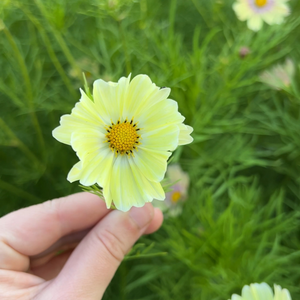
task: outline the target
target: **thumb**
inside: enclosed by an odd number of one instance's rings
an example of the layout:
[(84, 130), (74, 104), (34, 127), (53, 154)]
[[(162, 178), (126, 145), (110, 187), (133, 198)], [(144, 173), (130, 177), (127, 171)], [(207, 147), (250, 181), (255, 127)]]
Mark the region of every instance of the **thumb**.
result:
[(137, 240), (151, 225), (155, 211), (150, 203), (141, 208), (134, 207), (128, 212), (112, 211), (101, 220), (89, 233), (81, 242), (74, 251), (58, 276), (52, 281), (44, 292), (49, 292), (49, 296), (55, 294), (59, 300), (68, 299), (84, 299), (88, 300), (96, 299), (100, 299), (125, 255)]

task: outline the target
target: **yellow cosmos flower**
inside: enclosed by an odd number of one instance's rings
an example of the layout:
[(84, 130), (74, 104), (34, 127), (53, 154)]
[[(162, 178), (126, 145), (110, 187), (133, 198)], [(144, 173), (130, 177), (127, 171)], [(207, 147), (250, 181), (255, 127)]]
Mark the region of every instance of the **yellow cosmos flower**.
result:
[(248, 28), (254, 31), (260, 30), (264, 22), (270, 25), (277, 24), (281, 24), (290, 11), (288, 6), (286, 3), (290, 0), (237, 0), (237, 2), (233, 4), (233, 8), (239, 20), (243, 21), (247, 20), (247, 24)]
[(60, 125), (53, 132), (53, 136), (60, 142), (71, 145), (79, 158), (79, 162), (75, 164), (69, 173), (67, 179), (71, 182), (79, 180), (82, 185), (90, 186), (96, 183), (103, 188), (103, 195), (108, 209), (113, 203), (118, 210), (127, 211), (133, 206), (140, 207), (154, 199), (164, 200), (165, 194), (160, 183), (164, 176), (167, 166), (167, 160), (178, 145), (190, 144), (193, 140), (190, 134), (193, 128), (182, 123), (185, 119), (178, 111), (177, 102), (168, 98), (170, 92), (169, 88), (159, 88), (145, 75), (138, 75), (132, 79), (123, 77), (116, 83), (112, 82), (106, 82), (100, 79), (94, 82), (92, 101), (81, 89), (81, 99), (75, 106), (70, 115), (61, 116)]
[(275, 294), (273, 292), (271, 288), (268, 284), (264, 283), (253, 283), (255, 284), (250, 284), (250, 286), (246, 285), (243, 287), (241, 296), (235, 294), (228, 300), (292, 300), (291, 296), (288, 290), (286, 289), (282, 289), (281, 286), (275, 284), (274, 286), (274, 290)]

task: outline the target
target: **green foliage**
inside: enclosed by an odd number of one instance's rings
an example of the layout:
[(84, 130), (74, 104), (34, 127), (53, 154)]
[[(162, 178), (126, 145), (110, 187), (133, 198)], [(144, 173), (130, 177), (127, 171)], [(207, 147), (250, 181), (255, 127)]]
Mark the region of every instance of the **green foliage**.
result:
[[(0, 2), (0, 183), (1, 215), (19, 208), (79, 191), (78, 183), (70, 184), (66, 179), (67, 173), (76, 161), (76, 156), (72, 149), (55, 141), (50, 133), (59, 123), (60, 116), (69, 112), (80, 97), (79, 88), (87, 87), (97, 78), (116, 81), (123, 75), (145, 73), (158, 85), (172, 87), (171, 97), (178, 101), (180, 110), (186, 118), (186, 123), (194, 127), (194, 143), (177, 149), (172, 161), (180, 163), (191, 179), (189, 198), (184, 204), (182, 215), (176, 218), (167, 218), (162, 228), (155, 234), (143, 238), (122, 264), (105, 295), (104, 299), (164, 299), (227, 300), (234, 292), (239, 293), (243, 285), (258, 282), (277, 283), (289, 289), (294, 300), (300, 295), (300, 243), (299, 239), (300, 163), (300, 2), (290, 1), (292, 12), (283, 25), (265, 26), (257, 34), (248, 30), (245, 23), (237, 20), (232, 9), (233, 1), (175, 0), (102, 0), (74, 1), (58, 0), (6, 0)], [(274, 90), (259, 82), (259, 73), (283, 61), (289, 56), (296, 65), (296, 75), (290, 87), (284, 90)], [(245, 45), (251, 52), (242, 59), (238, 52)], [(82, 71), (86, 77), (86, 83), (82, 77)]]

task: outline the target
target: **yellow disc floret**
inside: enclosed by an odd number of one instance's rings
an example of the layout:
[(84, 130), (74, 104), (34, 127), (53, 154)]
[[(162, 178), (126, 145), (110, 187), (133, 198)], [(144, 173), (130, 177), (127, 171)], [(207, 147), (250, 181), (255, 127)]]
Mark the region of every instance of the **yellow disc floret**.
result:
[(266, 5), (268, 1), (269, 0), (255, 0), (255, 4), (260, 7), (262, 7)]
[(177, 203), (181, 197), (182, 196), (180, 192), (178, 191), (174, 191), (176, 192), (173, 192), (171, 196), (171, 200), (173, 203)]
[(128, 156), (133, 155), (133, 150), (137, 150), (136, 146), (140, 144), (139, 140), (140, 136), (138, 133), (139, 129), (136, 123), (133, 123), (132, 119), (129, 123), (127, 119), (123, 122), (118, 121), (116, 125), (113, 123), (106, 129), (108, 133), (106, 134), (107, 140), (110, 144), (110, 147), (112, 151), (116, 152), (116, 154), (120, 153), (121, 154), (127, 154)]

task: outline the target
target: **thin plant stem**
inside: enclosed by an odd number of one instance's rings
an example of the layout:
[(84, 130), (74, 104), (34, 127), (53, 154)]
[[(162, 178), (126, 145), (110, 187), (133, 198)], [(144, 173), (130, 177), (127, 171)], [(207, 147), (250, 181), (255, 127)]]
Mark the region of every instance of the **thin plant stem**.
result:
[(50, 29), (56, 39), (64, 54), (71, 66), (79, 73), (81, 73), (81, 71), (79, 67), (77, 66), (76, 62), (62, 36), (58, 30), (57, 30), (50, 24), (48, 16), (48, 13), (44, 6), (42, 2), (38, 0), (34, 0), (44, 18), (47, 20)]
[(14, 133), (6, 124), (0, 116), (0, 127), (10, 138), (14, 140), (21, 151), (34, 163), (43, 169), (45, 169), (45, 167), (35, 155), (30, 150)]
[(34, 16), (28, 9), (23, 6), (20, 7), (36, 27), (40, 33), (44, 42), (45, 45), (50, 58), (53, 64), (60, 75), (62, 79), (69, 91), (75, 99), (78, 96), (74, 90), (71, 83), (69, 79), (66, 75), (64, 70), (57, 57), (51, 45), (51, 43), (41, 23)]
[(130, 58), (128, 52), (125, 36), (124, 31), (122, 27), (122, 23), (119, 19), (118, 21), (118, 25), (119, 31), (121, 38), (123, 48), (125, 57), (126, 70), (127, 74), (131, 73), (131, 65)]
[(27, 96), (26, 97), (30, 115), (34, 126), (37, 133), (38, 139), (43, 156), (44, 158), (45, 149), (45, 145), (40, 125), (36, 115), (34, 106), (32, 90), (29, 73), (27, 68), (23, 57), (13, 37), (8, 29), (4, 26), (3, 30), (6, 37), (13, 50), (14, 54), (19, 65), (25, 83)]
[(41, 199), (19, 188), (14, 185), (0, 179), (0, 185), (1, 189), (6, 190), (12, 194), (13, 194), (21, 198), (23, 198), (31, 202), (32, 202), (36, 203), (41, 201)]

